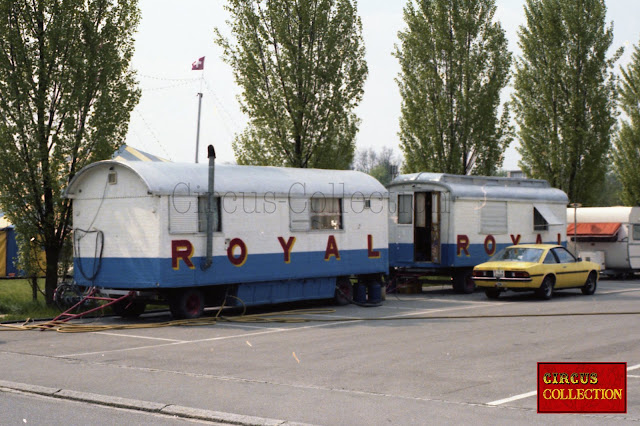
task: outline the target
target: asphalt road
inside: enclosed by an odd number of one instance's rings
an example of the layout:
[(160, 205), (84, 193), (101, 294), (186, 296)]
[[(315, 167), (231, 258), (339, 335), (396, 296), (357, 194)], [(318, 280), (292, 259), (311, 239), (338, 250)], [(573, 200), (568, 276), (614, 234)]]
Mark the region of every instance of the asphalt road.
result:
[[(541, 301), (529, 294), (516, 294), (489, 301), (481, 291), (467, 296), (454, 294), (449, 287), (434, 288), (415, 295), (389, 295), (381, 308), (362, 308), (355, 306), (299, 305), (295, 308), (331, 309), (335, 311), (295, 314), (312, 322), (222, 322), (193, 325), (157, 327), (171, 318), (166, 313), (146, 314), (133, 323), (111, 318), (78, 322), (92, 326), (132, 324), (139, 328), (111, 329), (87, 333), (61, 333), (53, 331), (0, 331), (0, 399), (12, 388), (55, 397), (32, 402), (34, 413), (44, 404), (68, 404), (69, 399), (82, 399), (93, 424), (110, 424), (108, 405), (145, 410), (144, 415), (164, 414), (246, 424), (280, 424), (297, 422), (324, 425), (496, 424), (533, 423), (556, 424), (614, 424), (640, 422), (640, 281), (601, 281), (595, 296), (583, 296), (578, 289), (556, 293), (551, 301)], [(537, 362), (627, 362), (627, 414), (537, 414), (536, 385)], [(0, 409), (16, 418), (28, 418), (28, 404), (5, 404)], [(51, 425), (61, 421), (62, 410), (51, 410)]]

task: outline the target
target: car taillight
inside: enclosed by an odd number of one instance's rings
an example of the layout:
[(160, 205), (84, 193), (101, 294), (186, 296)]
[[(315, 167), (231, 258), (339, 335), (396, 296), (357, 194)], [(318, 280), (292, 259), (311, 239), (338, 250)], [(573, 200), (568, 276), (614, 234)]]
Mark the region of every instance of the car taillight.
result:
[(473, 276), (476, 277), (491, 277), (493, 276), (493, 272), (492, 271), (474, 270), (473, 272)]
[(530, 276), (528, 272), (522, 271), (514, 271), (513, 273), (512, 271), (513, 277), (514, 278), (530, 278)]

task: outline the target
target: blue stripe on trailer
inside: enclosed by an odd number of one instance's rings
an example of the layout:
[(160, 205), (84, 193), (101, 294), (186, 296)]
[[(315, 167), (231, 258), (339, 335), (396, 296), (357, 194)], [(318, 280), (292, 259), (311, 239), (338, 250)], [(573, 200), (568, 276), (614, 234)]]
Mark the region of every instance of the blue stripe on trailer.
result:
[[(491, 256), (486, 252), (484, 244), (470, 244), (467, 249), (468, 255), (463, 251), (458, 255), (457, 244), (441, 244), (441, 263), (421, 262), (414, 262), (414, 245), (409, 243), (405, 244), (394, 243), (389, 245), (389, 267), (427, 268), (472, 267), (484, 262), (488, 261)], [(511, 243), (497, 243), (495, 253), (501, 249), (514, 244)], [(542, 242), (548, 244), (557, 244), (557, 241)], [(536, 242), (532, 241), (530, 242), (520, 242), (520, 244), (531, 244)], [(562, 245), (567, 244), (564, 241)]]
[(300, 300), (328, 299), (334, 297), (336, 277), (324, 277), (322, 278), (268, 282), (261, 282), (239, 285), (235, 296), (239, 299), (235, 301), (231, 300), (229, 302), (237, 306), (243, 304), (248, 305), (272, 304)]
[[(265, 282), (310, 278), (333, 277), (346, 275), (384, 273), (388, 272), (388, 249), (375, 249), (380, 252), (380, 258), (369, 259), (367, 250), (340, 250), (340, 261), (333, 257), (324, 261), (325, 251), (292, 253), (290, 263), (283, 262), (283, 253), (263, 254), (249, 254), (245, 263), (241, 266), (234, 266), (226, 256), (214, 256), (212, 266), (204, 272), (199, 266), (204, 263), (204, 257), (192, 257), (193, 270), (180, 260), (178, 270), (172, 269), (172, 258), (104, 258), (100, 261), (93, 258), (78, 258), (74, 260), (75, 279), (82, 286), (94, 285), (102, 288), (125, 289), (142, 289), (187, 287), (238, 283)], [(99, 266), (99, 270), (94, 280), (88, 279)]]

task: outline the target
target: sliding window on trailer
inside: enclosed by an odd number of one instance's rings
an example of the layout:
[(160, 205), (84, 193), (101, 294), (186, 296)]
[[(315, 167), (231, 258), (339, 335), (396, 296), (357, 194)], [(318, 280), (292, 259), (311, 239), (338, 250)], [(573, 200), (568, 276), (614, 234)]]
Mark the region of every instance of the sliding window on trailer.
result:
[(289, 209), (290, 227), (291, 231), (330, 230), (339, 230), (343, 229), (343, 211), (341, 198), (323, 197), (313, 197), (309, 199), (301, 198), (290, 198), (289, 203)]

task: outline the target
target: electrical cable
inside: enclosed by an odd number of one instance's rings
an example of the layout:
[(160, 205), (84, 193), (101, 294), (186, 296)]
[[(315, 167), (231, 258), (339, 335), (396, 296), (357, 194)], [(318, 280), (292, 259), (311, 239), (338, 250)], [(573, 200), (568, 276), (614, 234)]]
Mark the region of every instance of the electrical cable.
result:
[[(78, 228), (74, 228), (74, 235), (73, 245), (74, 251), (74, 258), (78, 260), (77, 265), (78, 269), (83, 277), (88, 281), (93, 282), (99, 273), (101, 269), (103, 257), (104, 245), (104, 233), (100, 230), (86, 230)], [(80, 248), (80, 240), (88, 235), (88, 234), (96, 233), (96, 240), (94, 248), (93, 269), (91, 275), (87, 275), (82, 265), (82, 260)]]

